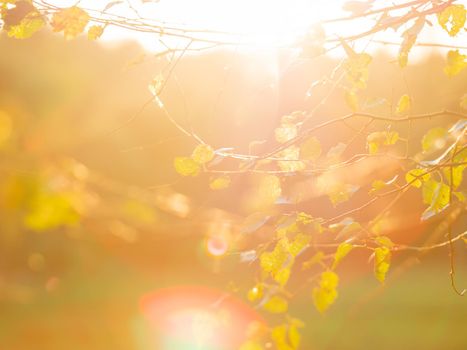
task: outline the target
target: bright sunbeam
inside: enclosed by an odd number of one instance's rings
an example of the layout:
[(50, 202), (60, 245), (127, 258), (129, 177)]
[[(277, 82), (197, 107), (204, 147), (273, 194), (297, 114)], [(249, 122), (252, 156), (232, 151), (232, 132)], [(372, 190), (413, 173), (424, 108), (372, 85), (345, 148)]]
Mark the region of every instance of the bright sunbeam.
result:
[[(192, 29), (199, 29), (198, 37), (208, 37), (214, 40), (252, 46), (278, 47), (291, 45), (308, 30), (311, 25), (340, 12), (341, 1), (328, 1), (324, 2), (301, 0), (290, 1), (282, 0), (196, 0), (161, 0), (153, 3), (149, 2), (142, 5), (140, 1), (130, 1), (131, 8), (123, 2), (112, 7), (109, 13), (134, 18), (138, 16), (163, 23), (167, 26), (182, 26)], [(117, 40), (131, 37), (141, 42), (146, 48), (157, 49), (160, 44), (158, 38), (153, 35), (138, 33), (129, 34), (127, 30), (122, 30), (116, 27), (107, 29), (105, 38), (109, 40)], [(84, 0), (79, 4), (85, 8), (100, 11), (106, 6), (107, 1)], [(54, 4), (61, 7), (74, 5), (73, 1), (62, 1), (54, 0)], [(162, 39), (170, 41), (166, 36)]]

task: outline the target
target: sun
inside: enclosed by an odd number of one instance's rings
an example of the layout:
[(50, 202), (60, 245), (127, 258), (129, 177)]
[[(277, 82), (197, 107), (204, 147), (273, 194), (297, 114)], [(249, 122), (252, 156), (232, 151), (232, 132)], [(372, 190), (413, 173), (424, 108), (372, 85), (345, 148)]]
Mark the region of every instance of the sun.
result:
[[(131, 18), (137, 15), (170, 26), (181, 26), (193, 29), (199, 29), (197, 36), (250, 47), (282, 47), (291, 45), (315, 23), (339, 13), (342, 3), (336, 0), (328, 1), (293, 0), (168, 0), (150, 1), (130, 0), (121, 2), (111, 8), (111, 13), (127, 18)], [(102, 39), (111, 41), (132, 38), (142, 43), (148, 50), (160, 49), (159, 38), (152, 34), (131, 32), (125, 29), (115, 27), (106, 29), (106, 34)], [(83, 8), (100, 11), (111, 1), (82, 0), (80, 4)], [(51, 2), (60, 7), (73, 5), (73, 1), (55, 0)], [(165, 40), (177, 45), (177, 40), (166, 36)]]

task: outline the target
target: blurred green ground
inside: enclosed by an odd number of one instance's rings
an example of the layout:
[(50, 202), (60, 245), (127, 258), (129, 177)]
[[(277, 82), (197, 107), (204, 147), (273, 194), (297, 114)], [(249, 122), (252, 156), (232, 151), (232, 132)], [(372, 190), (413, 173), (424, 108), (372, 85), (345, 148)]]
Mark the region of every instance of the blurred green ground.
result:
[[(400, 277), (393, 280), (381, 291), (372, 275), (360, 277), (352, 281), (343, 282), (338, 301), (325, 316), (320, 316), (313, 307), (310, 299), (300, 298), (293, 304), (291, 312), (308, 324), (303, 331), (302, 349), (453, 349), (466, 349), (467, 299), (455, 295), (450, 286), (447, 262), (429, 262), (407, 269)], [(80, 272), (73, 273), (63, 280), (55, 292), (50, 294), (44, 292), (28, 304), (2, 304), (0, 322), (0, 349), (11, 350), (43, 350), (82, 349), (145, 350), (147, 331), (138, 309), (139, 297), (148, 292), (171, 285), (184, 284), (214, 284), (217, 277), (207, 275), (203, 277), (187, 274), (187, 271), (172, 271), (151, 276), (142, 274), (117, 261), (110, 259), (98, 266), (92, 274), (84, 275)], [(464, 261), (460, 262), (458, 273), (459, 284), (465, 283), (467, 276)], [(185, 349), (201, 349), (193, 345)], [(170, 346), (167, 350), (179, 350)]]

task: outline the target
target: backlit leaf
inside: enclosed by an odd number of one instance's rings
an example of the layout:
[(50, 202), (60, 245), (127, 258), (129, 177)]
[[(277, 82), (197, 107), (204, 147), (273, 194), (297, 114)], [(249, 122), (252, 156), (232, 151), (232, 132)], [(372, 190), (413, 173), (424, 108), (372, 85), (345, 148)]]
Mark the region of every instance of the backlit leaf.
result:
[(352, 53), (348, 53), (348, 58), (344, 62), (343, 66), (345, 70), (347, 80), (351, 83), (353, 88), (364, 89), (366, 86), (368, 79), (368, 67), (372, 60), (372, 58), (369, 54), (363, 53), (358, 54), (354, 52)]
[(411, 98), (409, 97), (410, 96), (406, 94), (402, 96), (401, 96), (398, 103), (396, 111), (396, 113), (401, 114), (405, 113), (410, 107), (411, 103)]
[(424, 203), (429, 204), (429, 206), (422, 215), (422, 220), (425, 220), (442, 211), (449, 205), (449, 199), (450, 187), (444, 183), (435, 181), (430, 179), (430, 180), (424, 182), (422, 190), (423, 198)]
[(441, 149), (445, 147), (446, 143), (446, 139), (449, 135), (446, 129), (439, 127), (430, 129), (423, 137), (422, 142), (422, 147), (424, 152), (429, 152)]
[(287, 329), (287, 325), (283, 325), (277, 326), (272, 329), (271, 333), (271, 337), (275, 344), (277, 350), (294, 350), (290, 344), (288, 342)]
[(441, 13), (438, 14), (438, 21), (442, 28), (448, 32), (450, 36), (454, 36), (464, 27), (466, 20), (466, 10), (463, 4), (453, 4), (444, 9)]
[(417, 168), (419, 169), (413, 169), (407, 172), (405, 176), (406, 181), (416, 188), (420, 188), (422, 185), (422, 181), (426, 181), (430, 179), (431, 175), (429, 175), (431, 174), (426, 172), (426, 169), (421, 169)]
[(279, 127), (275, 129), (275, 137), (278, 142), (283, 143), (284, 143), (296, 137), (297, 135), (297, 127), (295, 124), (291, 123), (282, 123)]
[(194, 150), (192, 154), (192, 158), (196, 163), (200, 164), (204, 164), (210, 161), (214, 158), (215, 153), (211, 146), (204, 144), (199, 144)]
[(387, 272), (388, 272), (390, 265), (391, 256), (391, 252), (389, 248), (382, 246), (384, 247), (379, 247), (375, 248), (375, 257), (374, 270), (375, 276), (380, 282), (384, 284)]
[(52, 27), (55, 32), (59, 32), (63, 31), (66, 39), (71, 39), (82, 33), (88, 23), (90, 18), (87, 12), (77, 6), (73, 6), (68, 8), (62, 9), (56, 12), (53, 16), (51, 24)]
[(174, 159), (174, 166), (176, 171), (180, 174), (184, 176), (196, 176), (199, 174), (200, 170), (200, 165), (191, 158), (187, 157), (178, 157)]
[(266, 301), (263, 305), (263, 309), (271, 313), (276, 314), (284, 313), (286, 312), (288, 308), (288, 304), (287, 300), (282, 297), (275, 295), (277, 296), (273, 296)]
[(467, 55), (460, 54), (458, 50), (450, 50), (447, 54), (447, 64), (444, 68), (444, 72), (447, 76), (451, 77), (456, 75), (460, 73), (466, 66), (467, 68)]
[(281, 187), (280, 180), (277, 176), (273, 175), (266, 175), (261, 178), (258, 188), (257, 198), (259, 202), (263, 205), (269, 205), (274, 203), (281, 195), (282, 191)]
[(320, 156), (322, 151), (320, 142), (319, 141), (316, 137), (310, 137), (300, 145), (300, 158), (302, 159), (314, 161), (318, 159)]
[(101, 37), (104, 31), (104, 26), (94, 25), (90, 27), (88, 31), (88, 39), (91, 40), (96, 40)]
[(367, 136), (367, 147), (370, 154), (375, 154), (379, 151), (381, 146), (387, 146), (394, 145), (399, 139), (399, 133), (392, 131), (383, 131), (381, 132), (373, 132)]
[(247, 294), (247, 297), (250, 302), (254, 302), (259, 300), (262, 299), (262, 298), (264, 294), (264, 285), (260, 283), (250, 289)]
[(18, 39), (26, 39), (30, 37), (42, 28), (46, 24), (42, 16), (37, 10), (33, 10), (26, 15), (18, 24), (12, 25), (8, 27), (8, 36)]
[(320, 313), (324, 313), (335, 301), (338, 295), (337, 290), (339, 279), (337, 274), (331, 271), (326, 271), (321, 274), (321, 278), (318, 287), (315, 287), (312, 291), (312, 296), (314, 304), (316, 308)]
[(353, 245), (349, 243), (344, 242), (339, 245), (335, 254), (334, 255), (334, 261), (332, 267), (333, 270), (337, 267), (340, 261), (353, 249)]
[(295, 172), (300, 171), (305, 169), (306, 165), (304, 162), (299, 160), (300, 156), (300, 148), (295, 145), (288, 147), (278, 154), (280, 158), (285, 160), (278, 161), (278, 164), (281, 170), (289, 172)]

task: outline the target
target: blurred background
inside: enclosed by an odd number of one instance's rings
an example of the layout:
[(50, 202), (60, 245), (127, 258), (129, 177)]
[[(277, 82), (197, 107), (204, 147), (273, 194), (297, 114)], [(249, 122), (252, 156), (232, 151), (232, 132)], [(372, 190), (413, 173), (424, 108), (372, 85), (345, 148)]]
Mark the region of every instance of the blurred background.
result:
[[(241, 234), (237, 223), (249, 214), (247, 205), (254, 182), (246, 176), (235, 176), (229, 189), (211, 192), (207, 175), (186, 179), (176, 174), (172, 164), (175, 156), (189, 155), (196, 144), (180, 133), (154, 102), (139, 112), (151, 96), (147, 88), (153, 79), (171, 67), (165, 58), (149, 53), (132, 41), (104, 46), (81, 38), (70, 41), (44, 31), (25, 41), (0, 37), (0, 350), (105, 349), (184, 349), (236, 349), (246, 335), (248, 323), (254, 320), (273, 325), (275, 320), (260, 313), (246, 301), (246, 290), (254, 284), (256, 265), (240, 261), (237, 251), (253, 249), (268, 233)], [(354, 253), (339, 269), (341, 278), (338, 301), (323, 317), (312, 306), (310, 287), (299, 289), (290, 311), (304, 322), (302, 349), (466, 349), (467, 302), (450, 289), (448, 251), (446, 247), (422, 255), (413, 252), (396, 254), (385, 288), (374, 279), (367, 254)], [(161, 96), (167, 109), (180, 124), (194, 131), (215, 148), (230, 147), (247, 154), (252, 141), (257, 141), (257, 152), (267, 150), (282, 115), (310, 108), (326, 94), (325, 88), (307, 97), (310, 83), (331, 72), (337, 62), (325, 57), (307, 61), (288, 52), (250, 51), (222, 50), (185, 56), (174, 69)], [(443, 73), (444, 59), (440, 52), (427, 55), (402, 73), (383, 50), (374, 56), (365, 101), (374, 112), (385, 111), (409, 88), (414, 101), (413, 114), (458, 108), (459, 98), (466, 91), (467, 71), (449, 80)], [(396, 243), (420, 245), (435, 232), (441, 218), (421, 224), (418, 217), (424, 209), (419, 191), (412, 191), (393, 212), (396, 219), (386, 233)], [(364, 202), (365, 195), (335, 209), (326, 198), (314, 197), (302, 203), (300, 209), (318, 216), (329, 217)], [(337, 90), (311, 123), (312, 125), (349, 113), (341, 90)], [(353, 136), (347, 128), (322, 129), (317, 135), (325, 151)], [(457, 279), (462, 288), (467, 280), (467, 255), (461, 241), (456, 254)], [(445, 117), (414, 125), (412, 138), (418, 139), (431, 127), (456, 121)], [(396, 165), (378, 163), (378, 177), (387, 178)], [(298, 286), (306, 277), (306, 271), (297, 273), (290, 284)], [(364, 136), (348, 152), (364, 148)], [(456, 230), (466, 229), (465, 217), (457, 223)], [(362, 184), (375, 175), (375, 166), (362, 180)], [(413, 153), (421, 148), (414, 141)]]

